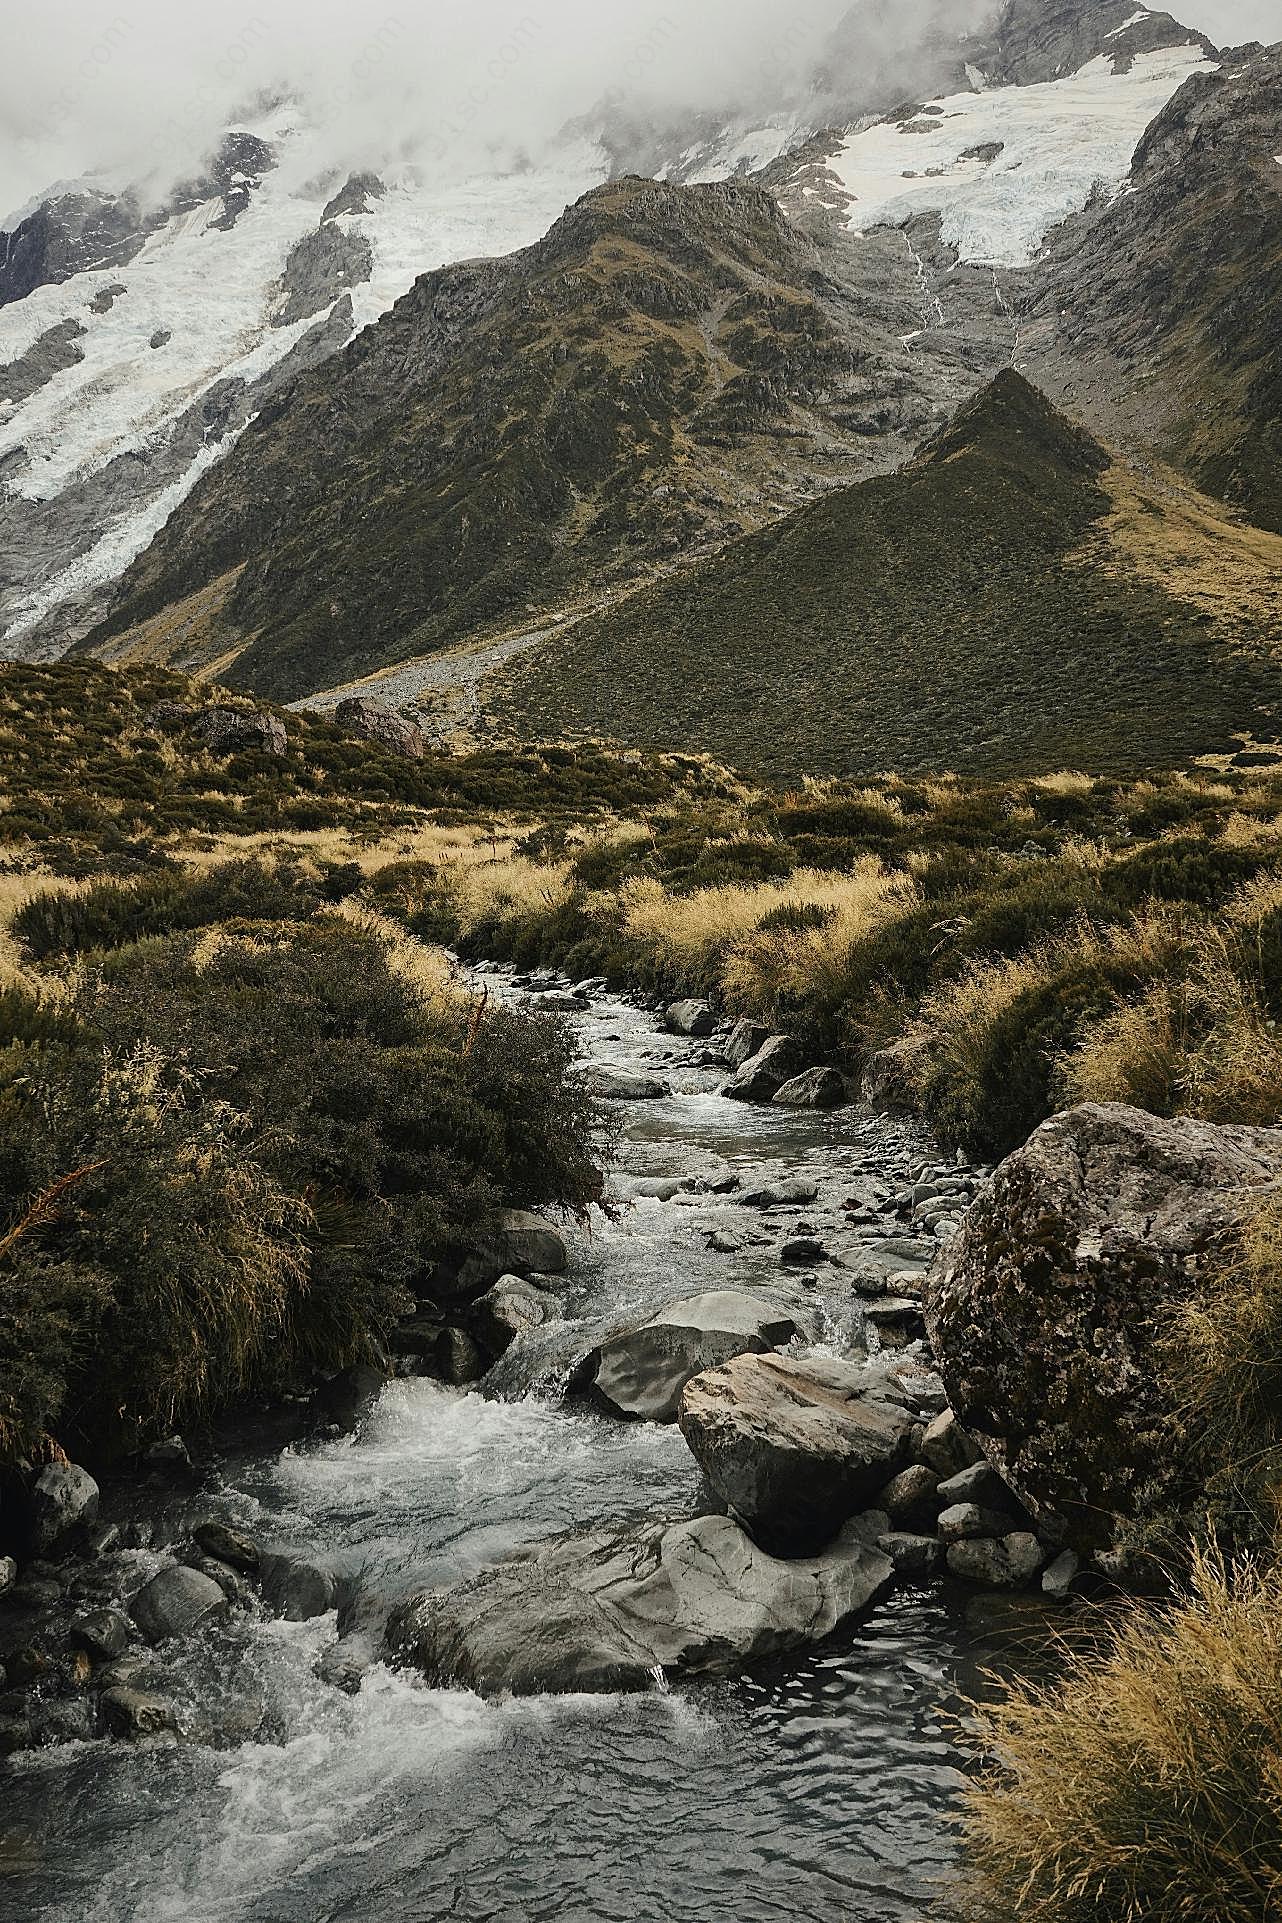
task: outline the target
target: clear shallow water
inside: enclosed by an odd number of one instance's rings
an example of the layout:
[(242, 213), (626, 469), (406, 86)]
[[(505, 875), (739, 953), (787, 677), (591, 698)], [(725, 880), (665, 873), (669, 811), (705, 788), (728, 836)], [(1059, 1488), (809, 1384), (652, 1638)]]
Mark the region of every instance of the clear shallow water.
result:
[[(0, 1916), (64, 1923), (395, 1923), (640, 1919), (647, 1923), (923, 1923), (952, 1865), (951, 1815), (962, 1781), (945, 1719), (973, 1647), (956, 1598), (900, 1592), (854, 1632), (734, 1682), (635, 1697), (565, 1697), (493, 1704), (377, 1667), (354, 1697), (321, 1683), (313, 1664), (336, 1633), (332, 1616), (305, 1625), (243, 1621), (172, 1664), (168, 1680), (206, 1704), (248, 1701), (265, 1712), (257, 1739), (227, 1748), (195, 1744), (145, 1751), (95, 1744), (42, 1753), (0, 1779)], [(699, 1476), (679, 1432), (567, 1411), (546, 1388), (523, 1395), (518, 1367), (494, 1397), (419, 1381), (391, 1384), (360, 1437), (235, 1465), (218, 1505), (385, 1596), (457, 1577), (567, 1526), (698, 1510)], [(841, 1348), (853, 1314), (838, 1270), (803, 1282), (780, 1271), (778, 1244), (803, 1221), (839, 1236), (848, 1193), (918, 1153), (916, 1140), (854, 1111), (816, 1118), (729, 1104), (711, 1092), (717, 1079), (637, 1011), (606, 1003), (582, 1024), (593, 1058), (665, 1072), (678, 1092), (628, 1109), (616, 1188), (636, 1177), (741, 1175), (746, 1185), (803, 1172), (821, 1185), (817, 1202), (762, 1215), (728, 1195), (640, 1201), (576, 1236), (559, 1353), (574, 1346), (584, 1322), (708, 1287), (758, 1287), (795, 1301), (822, 1345)], [(733, 1255), (707, 1247), (713, 1228), (744, 1238)], [(556, 1376), (535, 1354), (525, 1379)]]

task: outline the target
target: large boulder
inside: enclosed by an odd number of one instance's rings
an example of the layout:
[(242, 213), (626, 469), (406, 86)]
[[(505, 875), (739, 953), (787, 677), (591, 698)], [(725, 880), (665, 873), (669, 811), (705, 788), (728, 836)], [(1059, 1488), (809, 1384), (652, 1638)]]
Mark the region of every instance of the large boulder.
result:
[(191, 723), (192, 732), (200, 738), (211, 753), (218, 755), (256, 751), (282, 757), (287, 751), (287, 731), (280, 717), (259, 710), (243, 710), (222, 706), (213, 706), (200, 711)]
[(666, 1008), (665, 1019), (668, 1029), (674, 1033), (691, 1038), (706, 1038), (712, 1035), (716, 1026), (716, 1019), (711, 1006), (706, 1000), (686, 999), (671, 1004)]
[(408, 758), (421, 759), (426, 752), (426, 739), (421, 728), (397, 711), (368, 697), (352, 697), (339, 703), (335, 711), (335, 722), (345, 731), (376, 743), (392, 752)]
[(953, 1409), (1044, 1529), (1082, 1546), (1100, 1547), (1114, 1540), (1119, 1522), (1197, 1500), (1198, 1471), (1180, 1441), (1177, 1399), (1158, 1355), (1174, 1311), (1213, 1284), (1245, 1220), (1282, 1176), (1282, 1130), (1215, 1125), (1192, 1119), (1165, 1120), (1120, 1104), (1087, 1104), (1045, 1122), (999, 1169), (942, 1252), (927, 1284), (927, 1325)]
[(60, 1550), (78, 1527), (90, 1524), (98, 1514), (100, 1495), (98, 1484), (84, 1468), (68, 1462), (46, 1464), (36, 1479), (31, 1496), (31, 1536), (33, 1548), (38, 1556), (47, 1556)]
[(790, 1340), (798, 1331), (792, 1318), (765, 1300), (736, 1291), (716, 1290), (670, 1303), (644, 1323), (613, 1334), (593, 1351), (577, 1374), (579, 1384), (590, 1387), (612, 1413), (643, 1420), (674, 1421), (681, 1395), (691, 1377), (748, 1351), (762, 1353)]
[(788, 1649), (821, 1640), (870, 1605), (890, 1582), (894, 1570), (888, 1558), (850, 1529), (820, 1557), (786, 1562), (767, 1555), (728, 1517), (709, 1516), (690, 1521), (652, 1521), (628, 1529), (587, 1531), (543, 1544), (456, 1587), (411, 1599), (392, 1620), (392, 1644), (433, 1683), (468, 1686), (483, 1693), (647, 1690), (659, 1671), (676, 1678), (725, 1673)]
[(725, 1059), (732, 1068), (738, 1069), (749, 1059), (757, 1054), (769, 1038), (769, 1030), (747, 1019), (741, 1019), (730, 1029), (722, 1049)]
[(830, 1067), (819, 1066), (809, 1069), (787, 1081), (777, 1089), (772, 1098), (774, 1104), (779, 1106), (827, 1109), (845, 1105), (849, 1100), (849, 1093), (844, 1079), (838, 1071)]
[(564, 1239), (554, 1225), (538, 1215), (518, 1209), (504, 1209), (478, 1232), (470, 1246), (458, 1250), (433, 1277), (433, 1295), (446, 1294), (469, 1300), (483, 1294), (507, 1275), (562, 1274), (568, 1265), (568, 1253)]
[(917, 1073), (930, 1045), (919, 1037), (906, 1037), (891, 1043), (872, 1053), (864, 1062), (860, 1082), (860, 1099), (868, 1106), (884, 1114), (915, 1110)]
[(723, 1094), (737, 1100), (770, 1102), (781, 1087), (801, 1073), (807, 1064), (799, 1044), (791, 1036), (777, 1035), (768, 1039), (756, 1053), (743, 1062), (734, 1076), (722, 1089)]
[(847, 1519), (868, 1506), (907, 1459), (914, 1418), (906, 1399), (892, 1398), (884, 1371), (837, 1360), (744, 1354), (691, 1380), (683, 1393), (677, 1419), (710, 1486), (766, 1547), (780, 1554), (802, 1553), (830, 1540)]

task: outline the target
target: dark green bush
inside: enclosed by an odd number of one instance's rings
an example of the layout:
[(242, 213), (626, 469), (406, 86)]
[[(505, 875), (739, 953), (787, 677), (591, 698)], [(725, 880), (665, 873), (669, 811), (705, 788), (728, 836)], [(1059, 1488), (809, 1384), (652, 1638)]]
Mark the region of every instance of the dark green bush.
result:
[(105, 955), (71, 1004), (82, 1027), (77, 1045), (15, 1046), (0, 1061), (0, 1210), (17, 1220), (30, 1201), (72, 1171), (87, 1169), (55, 1216), (20, 1238), (3, 1269), (12, 1301), (46, 1303), (45, 1277), (88, 1274), (98, 1280), (56, 1344), (43, 1308), (32, 1308), (28, 1358), (50, 1357), (43, 1376), (28, 1362), (22, 1399), (90, 1452), (116, 1452), (170, 1422), (189, 1420), (236, 1393), (374, 1353), (415, 1295), (430, 1297), (442, 1279), (441, 1262), (498, 1204), (583, 1206), (599, 1192), (592, 1145), (599, 1111), (571, 1074), (576, 1049), (567, 1029), (550, 1018), (434, 1000), (396, 968), (378, 935), (331, 916), (242, 938), (230, 936), (198, 963), (192, 936), (158, 937)]
[(267, 921), (301, 921), (316, 913), (325, 898), (321, 888), (302, 877), (296, 863), (234, 859), (192, 876), (170, 873), (127, 880), (104, 880), (77, 894), (48, 890), (32, 896), (14, 916), (13, 931), (37, 960), (116, 948), (153, 936), (240, 920)]
[(1186, 835), (1148, 845), (1111, 863), (1103, 875), (1103, 889), (1108, 898), (1123, 907), (1134, 908), (1149, 899), (1188, 903), (1205, 909), (1221, 905), (1243, 884), (1271, 864), (1271, 859), (1253, 849), (1232, 846), (1211, 838)]

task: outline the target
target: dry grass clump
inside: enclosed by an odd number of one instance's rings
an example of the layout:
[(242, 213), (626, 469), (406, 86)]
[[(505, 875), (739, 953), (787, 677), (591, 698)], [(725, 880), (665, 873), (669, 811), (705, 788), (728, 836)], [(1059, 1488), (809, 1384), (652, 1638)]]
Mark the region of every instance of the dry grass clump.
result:
[(625, 884), (621, 892), (624, 931), (646, 953), (652, 964), (722, 991), (731, 1007), (770, 1015), (791, 1001), (822, 998), (825, 982), (838, 976), (854, 945), (914, 895), (910, 878), (888, 872), (875, 857), (864, 857), (847, 872), (800, 869), (781, 880), (716, 886), (681, 895), (671, 894), (656, 880), (641, 877)]
[(1272, 919), (1282, 919), (1282, 877), (1268, 873), (1245, 885), (1225, 907), (1217, 924), (1189, 923), (1183, 960), (1132, 1000), (1125, 1001), (1091, 1025), (1061, 1060), (1060, 1077), (1064, 1101), (1111, 1100), (1131, 1102), (1160, 1114), (1193, 1113), (1210, 1120), (1271, 1126), (1282, 1118), (1282, 1039), (1267, 997), (1274, 964), (1270, 948)]
[(1068, 1655), (1057, 1682), (1015, 1685), (977, 1715), (986, 1761), (968, 1795), (964, 1824), (968, 1865), (965, 1912), (993, 1923), (1261, 1923), (1282, 1913), (1282, 1574), (1247, 1565), (1233, 1571), (1208, 1555), (1197, 1561), (1192, 1596), (1162, 1613), (1135, 1607), (1113, 1626), (1103, 1655)]
[(1166, 1367), (1176, 1383), (1191, 1434), (1210, 1465), (1213, 1491), (1237, 1533), (1271, 1538), (1282, 1520), (1282, 1271), (1282, 1189), (1271, 1191), (1243, 1232), (1238, 1257), (1212, 1290), (1194, 1299), (1182, 1311), (1165, 1344)]
[[(1062, 1088), (1062, 1061), (1086, 1031), (1115, 1015), (1120, 1005), (1153, 982), (1178, 978), (1186, 966), (1187, 936), (1180, 916), (1157, 911), (1103, 931), (1083, 921), (1064, 936), (1040, 939), (1013, 956), (973, 959), (958, 978), (941, 984), (926, 995), (907, 1034), (917, 1044), (915, 1072), (919, 1099), (946, 1136), (982, 1153), (1008, 1154), (1055, 1107)], [(1120, 1039), (1107, 1056), (1110, 1066), (1119, 1058)]]

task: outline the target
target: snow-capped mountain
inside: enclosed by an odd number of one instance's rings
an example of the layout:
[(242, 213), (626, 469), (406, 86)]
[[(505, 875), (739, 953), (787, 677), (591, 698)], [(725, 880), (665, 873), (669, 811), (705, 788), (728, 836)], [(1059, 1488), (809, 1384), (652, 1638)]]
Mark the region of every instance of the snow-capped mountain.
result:
[[(1193, 73), (1215, 70), (1212, 49), (1164, 15), (1117, 0), (1011, 0), (991, 34), (945, 40), (929, 21), (927, 65), (919, 45), (858, 86), (828, 65), (807, 108), (790, 101), (765, 120), (648, 126), (607, 110), (575, 123), (536, 166), (451, 182), (404, 167), (343, 179), (327, 168), (300, 106), (284, 104), (233, 130), (215, 159), (153, 208), (121, 184), (82, 181), (49, 196), (0, 237), (0, 653), (55, 653), (85, 634), (106, 608), (118, 579), (255, 418), (287, 406), (291, 384), (385, 315), (423, 272), (531, 246), (579, 195), (626, 171), (692, 184), (761, 171), (787, 214), (826, 250), (823, 270), (841, 279), (895, 337), (868, 380), (865, 434), (887, 427), (885, 447), (869, 452), (873, 468), (903, 457), (905, 437), (928, 427), (1014, 351), (1020, 280), (1056, 223), (1126, 189), (1131, 154), (1149, 123)], [(899, 83), (913, 60), (948, 90), (886, 113), (867, 93)], [(836, 98), (867, 112), (826, 132), (819, 121)]]

